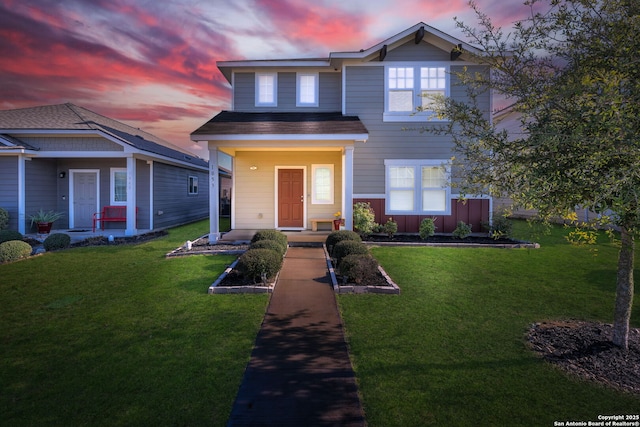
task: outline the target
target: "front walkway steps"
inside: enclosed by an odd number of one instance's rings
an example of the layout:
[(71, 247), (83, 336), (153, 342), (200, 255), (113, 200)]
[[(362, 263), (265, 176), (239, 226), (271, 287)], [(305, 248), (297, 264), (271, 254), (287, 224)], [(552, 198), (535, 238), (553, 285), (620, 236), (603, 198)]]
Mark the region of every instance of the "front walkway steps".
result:
[(362, 427), (366, 424), (353, 369), (350, 360), (334, 292), (328, 278), (323, 248), (314, 247), (290, 247), (286, 255), (277, 285), (274, 290), (261, 328), (228, 422), (228, 426), (345, 426)]

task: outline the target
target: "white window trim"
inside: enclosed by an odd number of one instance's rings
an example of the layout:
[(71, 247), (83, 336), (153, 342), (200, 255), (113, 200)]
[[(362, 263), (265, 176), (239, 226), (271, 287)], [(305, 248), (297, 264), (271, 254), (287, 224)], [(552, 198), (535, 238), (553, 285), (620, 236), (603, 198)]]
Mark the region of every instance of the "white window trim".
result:
[[(278, 98), (278, 76), (276, 72), (262, 72), (258, 73), (255, 73), (255, 107), (266, 106), (277, 106)], [(260, 102), (260, 86), (259, 81), (261, 76), (269, 76), (273, 78), (273, 102)]]
[[(335, 185), (334, 164), (312, 164), (312, 183), (311, 181), (312, 189), (312, 204), (334, 204)], [(329, 200), (320, 200), (317, 198), (316, 187), (316, 183), (315, 178), (317, 169), (324, 169), (328, 168), (330, 172), (330, 196)]]
[[(297, 72), (296, 75), (296, 107), (319, 107), (319, 73), (307, 72)], [(301, 78), (306, 76), (310, 76), (314, 77), (314, 84), (315, 82), (314, 91), (314, 102), (302, 102), (300, 98), (301, 96)]]
[[(445, 76), (446, 80), (445, 87), (445, 96), (450, 96), (451, 85), (450, 72), (450, 65), (442, 62), (432, 62), (426, 63), (390, 63), (385, 66), (384, 79), (384, 105), (383, 122), (413, 122), (417, 121), (422, 122), (427, 121), (442, 122), (447, 120), (436, 119), (431, 111), (423, 111), (419, 112), (415, 109), (422, 103), (417, 100), (421, 95), (422, 91), (421, 84), (421, 68), (445, 68)], [(389, 68), (414, 68), (414, 78), (412, 91), (414, 92), (414, 111), (410, 112), (401, 112), (389, 111)]]
[[(451, 184), (450, 163), (444, 159), (384, 159), (385, 169), (385, 200), (390, 200), (389, 171), (389, 166), (406, 166), (415, 168), (414, 181), (414, 210), (408, 211), (391, 210), (389, 204), (385, 202), (385, 215), (451, 215)], [(442, 189), (446, 192), (445, 199), (445, 205), (446, 209), (443, 211), (426, 211), (421, 209), (423, 205), (422, 200), (422, 173), (421, 168), (424, 166), (440, 166), (445, 168), (446, 180), (448, 184)]]
[[(123, 172), (127, 175), (127, 168), (110, 168), (110, 205), (122, 206), (126, 206), (127, 201), (115, 201), (115, 174), (118, 172)], [(126, 189), (128, 188), (128, 184), (125, 188)], [(127, 176), (127, 182), (129, 177)], [(128, 193), (127, 196), (128, 199)]]
[[(188, 195), (192, 196), (193, 195), (198, 195), (199, 190), (199, 186), (198, 177), (193, 175), (189, 175), (188, 178)], [(192, 190), (192, 182), (195, 182), (195, 192), (193, 191)]]

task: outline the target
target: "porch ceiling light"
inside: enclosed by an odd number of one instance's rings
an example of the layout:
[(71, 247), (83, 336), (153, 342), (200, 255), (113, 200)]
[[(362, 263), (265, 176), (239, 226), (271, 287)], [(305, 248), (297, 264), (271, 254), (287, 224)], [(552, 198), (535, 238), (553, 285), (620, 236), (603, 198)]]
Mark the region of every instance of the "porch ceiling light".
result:
[(251, 165), (249, 169), (252, 171), (254, 171), (258, 169), (259, 168), (255, 165)]

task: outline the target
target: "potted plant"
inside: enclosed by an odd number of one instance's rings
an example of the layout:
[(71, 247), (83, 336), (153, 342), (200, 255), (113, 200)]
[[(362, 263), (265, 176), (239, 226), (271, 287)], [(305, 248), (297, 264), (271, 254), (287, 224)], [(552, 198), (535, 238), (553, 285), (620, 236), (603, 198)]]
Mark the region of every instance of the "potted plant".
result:
[(36, 214), (30, 215), (31, 223), (31, 227), (35, 223), (38, 229), (38, 234), (49, 234), (52, 226), (53, 222), (63, 217), (65, 215), (60, 212), (55, 212), (52, 210), (46, 212), (41, 208)]
[(333, 227), (334, 230), (340, 230), (340, 227), (342, 223), (341, 212), (339, 211), (334, 214)]

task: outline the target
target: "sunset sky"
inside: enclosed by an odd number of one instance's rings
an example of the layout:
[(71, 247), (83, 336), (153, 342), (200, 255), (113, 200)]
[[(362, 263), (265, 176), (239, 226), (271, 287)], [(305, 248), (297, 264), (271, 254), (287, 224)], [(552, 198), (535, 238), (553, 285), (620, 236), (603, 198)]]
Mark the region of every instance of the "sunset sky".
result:
[[(0, 110), (70, 102), (145, 130), (206, 158), (205, 149), (189, 142), (189, 134), (221, 110), (230, 108), (230, 87), (216, 67), (216, 62), (221, 60), (311, 58), (326, 57), (333, 51), (353, 51), (367, 48), (421, 21), (464, 40), (463, 36), (455, 27), (454, 16), (472, 25), (476, 20), (466, 0), (431, 1), (421, 0), (0, 0)], [(521, 0), (475, 0), (481, 9), (502, 26), (509, 27), (515, 18), (527, 14)]]

